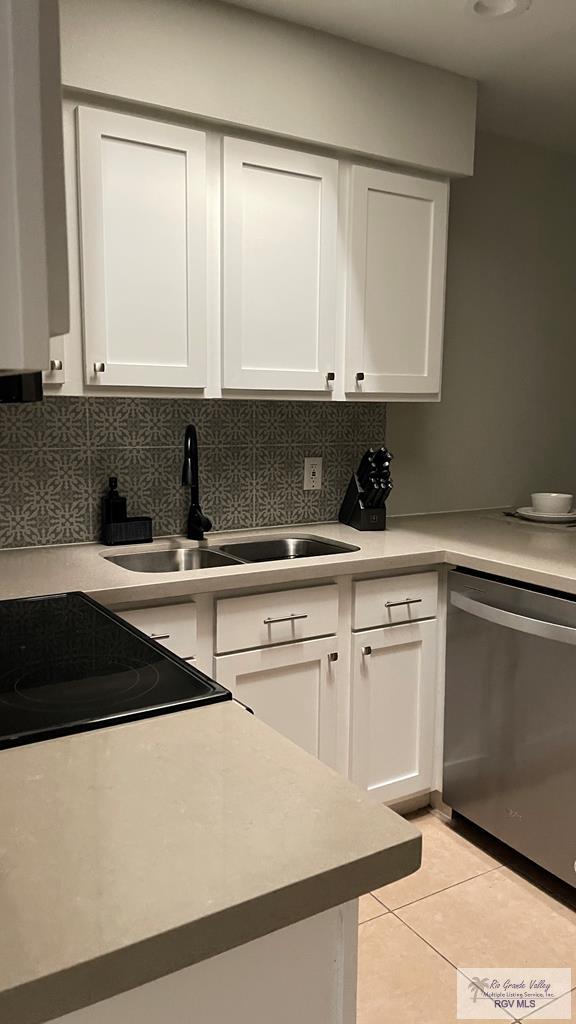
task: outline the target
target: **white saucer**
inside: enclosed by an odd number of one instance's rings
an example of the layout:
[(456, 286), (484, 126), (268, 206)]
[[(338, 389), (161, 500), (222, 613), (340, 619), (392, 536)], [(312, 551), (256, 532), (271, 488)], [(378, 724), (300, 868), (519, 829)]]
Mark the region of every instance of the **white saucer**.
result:
[(568, 523), (576, 521), (576, 510), (566, 514), (558, 513), (543, 513), (535, 511), (532, 507), (523, 507), (516, 509), (516, 514), (524, 519), (537, 522), (560, 523)]

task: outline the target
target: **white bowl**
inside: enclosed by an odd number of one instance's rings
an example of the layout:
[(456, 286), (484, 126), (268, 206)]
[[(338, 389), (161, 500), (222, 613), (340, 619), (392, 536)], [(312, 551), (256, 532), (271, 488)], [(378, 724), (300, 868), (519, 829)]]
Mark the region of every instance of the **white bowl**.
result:
[(541, 513), (558, 514), (566, 514), (571, 511), (573, 499), (573, 495), (553, 492), (541, 492), (531, 494), (532, 508), (536, 511)]

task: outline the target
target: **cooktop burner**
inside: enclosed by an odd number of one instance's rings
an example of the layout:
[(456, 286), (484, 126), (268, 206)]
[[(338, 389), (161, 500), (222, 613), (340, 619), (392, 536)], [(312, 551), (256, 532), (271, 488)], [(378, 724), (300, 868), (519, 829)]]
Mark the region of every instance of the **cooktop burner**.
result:
[(75, 593), (47, 597), (0, 602), (0, 748), (222, 700), (232, 699), (230, 693), (195, 669), (83, 594)]

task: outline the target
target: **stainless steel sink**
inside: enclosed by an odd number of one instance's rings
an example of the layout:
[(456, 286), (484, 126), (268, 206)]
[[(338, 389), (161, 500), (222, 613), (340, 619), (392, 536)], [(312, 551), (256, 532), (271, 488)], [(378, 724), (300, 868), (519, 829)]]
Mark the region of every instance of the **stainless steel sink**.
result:
[(200, 548), (184, 548), (177, 548), (104, 556), (108, 560), (131, 571), (140, 572), (179, 572), (197, 569), (219, 567), (241, 564), (241, 560), (216, 549)]
[(237, 565), (249, 563), (337, 554), (360, 550), (357, 546), (335, 542), (312, 536), (294, 536), (290, 537), (269, 537), (233, 542), (215, 547), (181, 547), (103, 556), (107, 560), (128, 570), (149, 573), (158, 572), (167, 573)]
[(220, 545), (219, 550), (247, 562), (256, 562), (332, 555), (360, 550), (357, 546), (332, 541), (310, 536), (293, 536), (291, 537), (257, 538), (252, 540), (233, 542)]

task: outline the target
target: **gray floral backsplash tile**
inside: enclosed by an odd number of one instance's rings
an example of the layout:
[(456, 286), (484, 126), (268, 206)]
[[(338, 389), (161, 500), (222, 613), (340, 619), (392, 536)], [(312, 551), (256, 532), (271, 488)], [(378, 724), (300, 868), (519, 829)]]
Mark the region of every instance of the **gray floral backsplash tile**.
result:
[[(48, 397), (40, 404), (0, 406), (0, 548), (95, 541), (99, 537), (100, 504), (109, 476), (118, 476), (120, 491), (127, 496), (129, 515), (152, 515), (155, 537), (183, 533), (189, 500), (180, 483), (184, 426), (193, 421), (198, 429), (201, 503), (217, 529), (237, 529), (335, 520), (347, 481), (365, 448), (385, 441), (386, 407), (382, 402), (368, 404), (231, 400), (71, 397)], [(303, 464), (305, 456), (323, 457), (323, 486), (317, 493), (303, 490)]]

